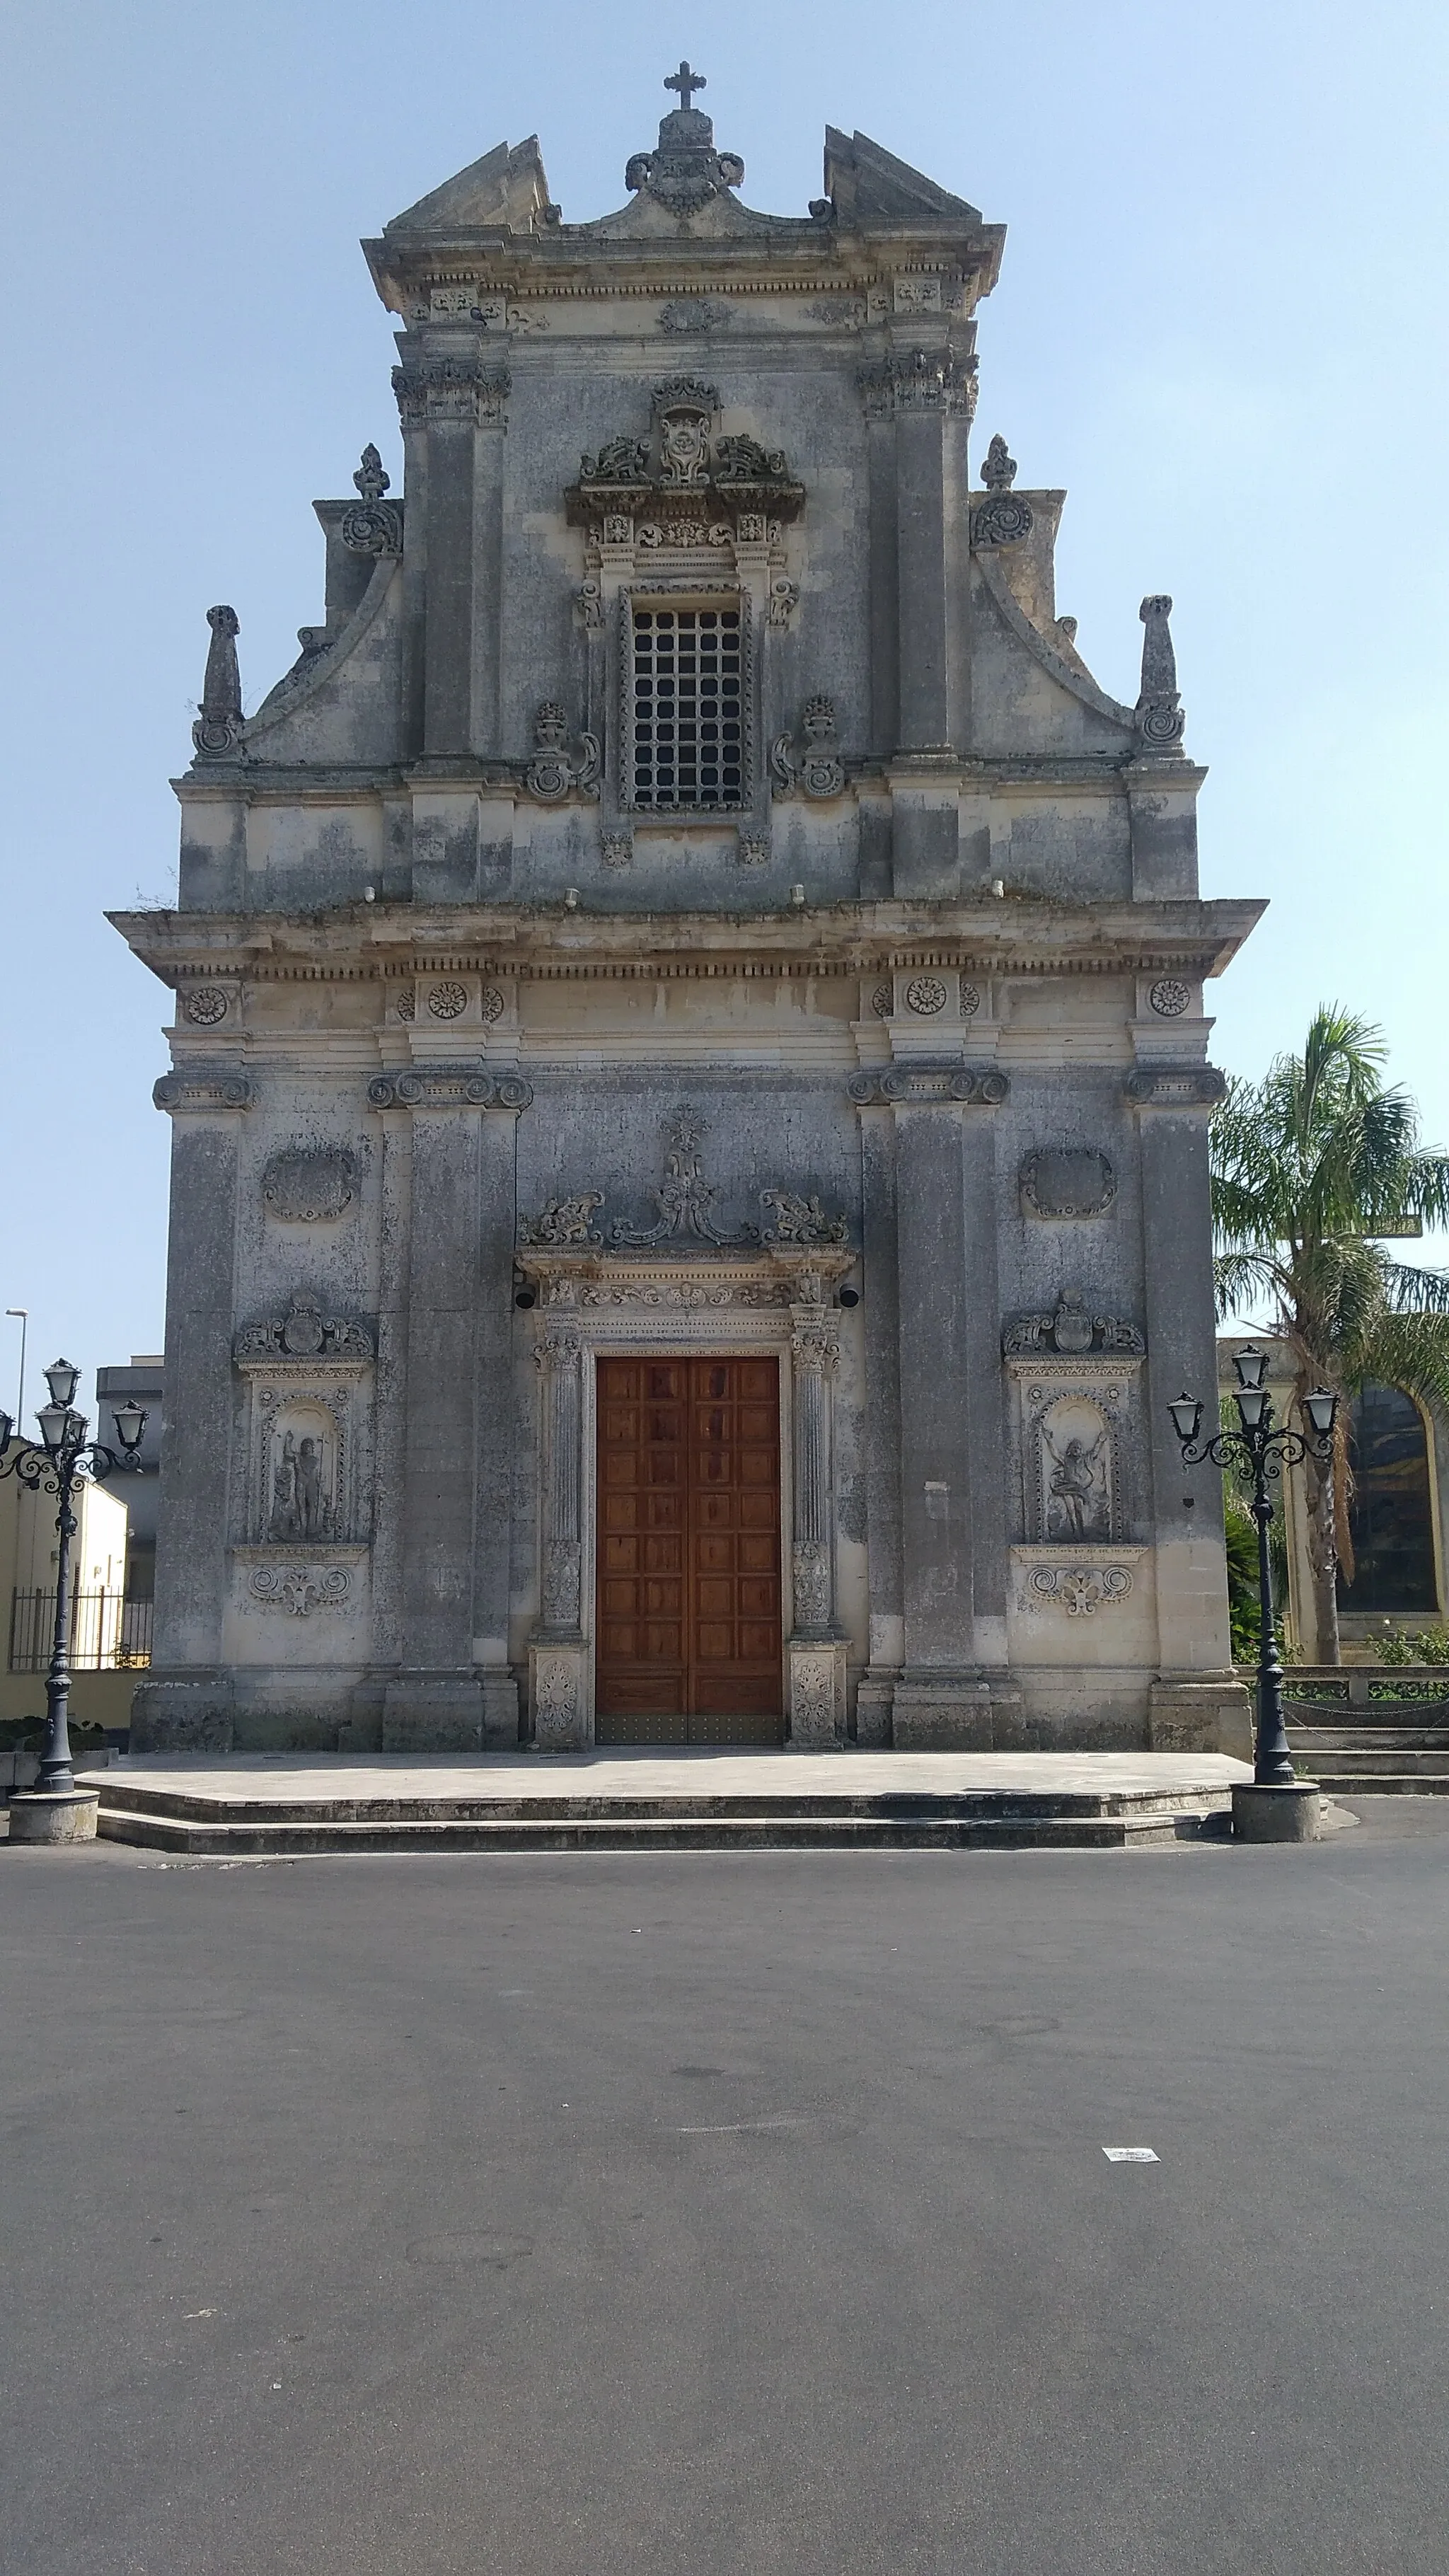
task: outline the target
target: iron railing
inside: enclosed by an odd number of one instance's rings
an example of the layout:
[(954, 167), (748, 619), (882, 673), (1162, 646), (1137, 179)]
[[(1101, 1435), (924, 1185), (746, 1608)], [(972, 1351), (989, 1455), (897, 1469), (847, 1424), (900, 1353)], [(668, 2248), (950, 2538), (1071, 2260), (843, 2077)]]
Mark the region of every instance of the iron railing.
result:
[[(154, 1603), (146, 1599), (129, 1599), (117, 1591), (83, 1591), (76, 1587), (71, 1591), (68, 1630), (69, 1659), (73, 1670), (135, 1669), (150, 1665)], [(52, 1650), (56, 1607), (55, 1590), (17, 1588), (13, 1591), (9, 1643), (9, 1668), (12, 1672), (43, 1673), (48, 1669)]]

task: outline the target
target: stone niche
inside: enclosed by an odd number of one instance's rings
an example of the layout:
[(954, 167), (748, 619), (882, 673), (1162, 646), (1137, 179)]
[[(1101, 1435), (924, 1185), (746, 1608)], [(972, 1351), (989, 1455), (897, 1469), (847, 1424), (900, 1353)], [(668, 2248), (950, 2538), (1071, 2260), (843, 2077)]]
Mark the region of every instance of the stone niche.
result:
[(232, 1549), (231, 1630), (242, 1662), (350, 1660), (364, 1650), (369, 1562), (368, 1461), (373, 1344), (369, 1330), (355, 1321), (325, 1317), (307, 1300), (298, 1299), (286, 1318), (247, 1328), (238, 1336), (234, 1362), (247, 1390), (243, 1527)]

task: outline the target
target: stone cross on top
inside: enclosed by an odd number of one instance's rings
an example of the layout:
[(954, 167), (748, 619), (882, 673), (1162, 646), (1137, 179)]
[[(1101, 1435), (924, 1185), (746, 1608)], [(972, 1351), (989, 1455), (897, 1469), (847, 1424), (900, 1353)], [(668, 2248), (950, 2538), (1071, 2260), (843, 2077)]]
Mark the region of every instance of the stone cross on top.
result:
[(679, 92), (681, 105), (685, 112), (689, 110), (693, 93), (704, 88), (707, 84), (705, 76), (694, 73), (686, 59), (681, 61), (678, 72), (665, 77), (663, 85), (669, 90)]

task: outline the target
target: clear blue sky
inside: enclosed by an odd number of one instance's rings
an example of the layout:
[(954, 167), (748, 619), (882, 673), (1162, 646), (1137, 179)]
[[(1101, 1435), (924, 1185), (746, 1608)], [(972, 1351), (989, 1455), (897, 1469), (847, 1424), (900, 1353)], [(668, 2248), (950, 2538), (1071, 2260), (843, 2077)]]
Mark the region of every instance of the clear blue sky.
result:
[[(368, 437), (400, 477), (389, 321), (371, 291), (356, 240), (499, 140), (539, 132), (553, 191), (571, 220), (620, 204), (626, 155), (651, 143), (681, 51), (706, 71), (719, 142), (745, 156), (747, 202), (795, 212), (819, 189), (823, 125), (858, 126), (1010, 227), (1001, 284), (982, 312), (980, 442), (1002, 428), (1028, 482), (1067, 486), (1058, 597), (1103, 685), (1134, 697), (1143, 593), (1170, 590), (1191, 752), (1212, 768), (1202, 810), (1205, 890), (1272, 897), (1272, 912), (1217, 997), (1217, 1060), (1253, 1073), (1331, 996), (1380, 1018), (1433, 1137), (1449, 1143), (1442, 894), (1449, 575), (1441, 484), (1446, 395), (1446, 82), (1449, 18), (1441, 0), (1215, 0), (989, 0), (989, 6), (816, 0), (502, 10), (450, 0), (251, 0), (229, 12), (151, 0), (10, 0), (3, 186), (10, 265), (3, 659), (5, 1063), (0, 1305), (32, 1309), (32, 1364), (63, 1347), (87, 1368), (161, 1345), (168, 1122), (150, 1108), (165, 1003), (101, 916), (173, 885), (177, 812), (166, 781), (186, 763), (212, 601), (234, 602), (249, 707), (295, 657), (295, 628), (321, 616), (322, 545), (309, 502), (342, 491)], [(0, 1403), (13, 1401), (16, 1326), (0, 1323)]]

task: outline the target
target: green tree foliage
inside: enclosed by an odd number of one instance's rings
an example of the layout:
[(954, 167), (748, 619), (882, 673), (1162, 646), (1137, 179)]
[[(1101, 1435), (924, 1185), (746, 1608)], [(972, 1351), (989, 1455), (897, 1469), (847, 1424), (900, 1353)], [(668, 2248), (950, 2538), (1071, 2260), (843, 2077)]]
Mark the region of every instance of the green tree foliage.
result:
[[(1378, 1027), (1331, 1004), (1314, 1014), (1302, 1055), (1281, 1054), (1260, 1083), (1232, 1081), (1212, 1128), (1212, 1192), (1220, 1315), (1267, 1306), (1262, 1328), (1284, 1338), (1294, 1358), (1297, 1400), (1316, 1382), (1349, 1397), (1371, 1379), (1449, 1405), (1449, 1273), (1406, 1265), (1385, 1249), (1385, 1239), (1449, 1220), (1449, 1156), (1421, 1147), (1417, 1106), (1403, 1089), (1384, 1084), (1385, 1045)], [(1317, 1654), (1322, 1661), (1338, 1661), (1337, 1567), (1353, 1575), (1347, 1508), (1350, 1487), (1346, 1422), (1341, 1417), (1331, 1467), (1307, 1466)]]

